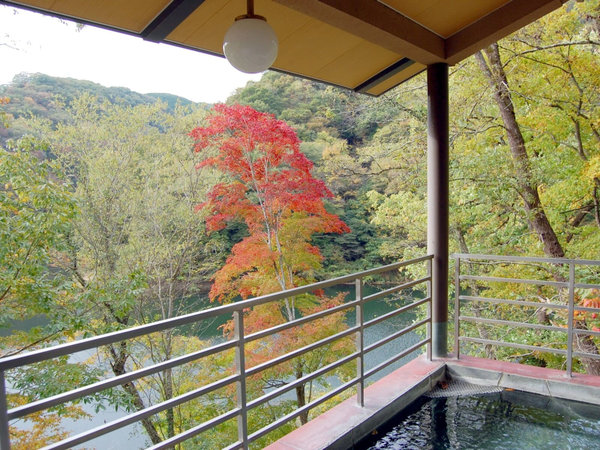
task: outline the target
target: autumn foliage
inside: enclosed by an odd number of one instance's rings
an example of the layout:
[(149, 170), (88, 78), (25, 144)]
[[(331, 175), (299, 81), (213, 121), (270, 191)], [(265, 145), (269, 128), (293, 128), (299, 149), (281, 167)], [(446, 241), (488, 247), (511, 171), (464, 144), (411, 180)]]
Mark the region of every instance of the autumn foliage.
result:
[[(206, 214), (207, 230), (212, 231), (224, 228), (229, 221), (244, 221), (249, 235), (234, 245), (225, 265), (216, 273), (210, 295), (211, 299), (226, 303), (238, 296), (246, 298), (284, 290), (314, 281), (314, 271), (320, 267), (322, 258), (318, 248), (310, 242), (314, 233), (343, 233), (350, 230), (339, 217), (326, 211), (323, 199), (333, 196), (325, 184), (311, 175), (312, 163), (300, 150), (300, 142), (295, 133), (285, 122), (247, 106), (216, 105), (205, 126), (194, 129), (190, 134), (196, 140), (195, 150), (204, 157), (197, 168), (215, 168), (226, 180), (216, 185), (208, 193), (206, 202), (197, 207)], [(344, 313), (338, 313), (287, 330), (246, 346), (247, 364), (252, 366), (331, 335), (347, 327)], [(320, 291), (258, 306), (244, 313), (245, 332), (250, 333), (339, 305), (344, 301), (344, 294), (329, 299)], [(351, 351), (348, 340), (340, 340), (268, 370), (249, 380), (249, 385), (259, 390), (283, 385), (292, 377), (297, 379)], [(299, 408), (309, 402), (313, 391), (312, 382), (296, 387), (296, 403)], [(224, 326), (225, 334), (233, 332), (233, 323)], [(308, 411), (299, 416), (302, 423), (308, 421)]]
[[(575, 311), (575, 317), (577, 320), (585, 322), (592, 331), (596, 332), (600, 332), (600, 315), (596, 312), (585, 312)], [(600, 309), (600, 290), (596, 289), (592, 289), (590, 295), (590, 297), (582, 299), (580, 303), (583, 307), (587, 308), (591, 308)]]
[(250, 235), (234, 246), (225, 266), (216, 275), (210, 298), (224, 302), (239, 294), (244, 298), (290, 288), (312, 280), (312, 271), (320, 266), (321, 256), (318, 248), (309, 242), (314, 233), (342, 233), (350, 230), (337, 216), (326, 211), (323, 199), (333, 196), (325, 184), (311, 175), (313, 164), (300, 150), (300, 142), (295, 133), (285, 122), (276, 119), (271, 115), (259, 112), (248, 106), (219, 104), (215, 106), (206, 126), (194, 129), (190, 134), (196, 141), (195, 150), (204, 157), (197, 168), (212, 167), (226, 176), (227, 180), (214, 186), (207, 196), (207, 201), (197, 207), (207, 213), (206, 223), (209, 231), (222, 229), (231, 220), (245, 221)]

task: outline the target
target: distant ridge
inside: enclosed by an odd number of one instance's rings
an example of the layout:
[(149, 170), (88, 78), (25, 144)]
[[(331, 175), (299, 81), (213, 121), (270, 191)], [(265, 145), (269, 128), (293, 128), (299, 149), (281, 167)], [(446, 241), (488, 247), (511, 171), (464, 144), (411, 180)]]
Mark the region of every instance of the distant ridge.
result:
[[(142, 94), (123, 87), (106, 87), (91, 81), (68, 78), (55, 77), (40, 73), (31, 74), (27, 73), (20, 73), (14, 77), (11, 83), (4, 85), (0, 85), (0, 97), (9, 97), (10, 103), (1, 106), (3, 112), (15, 119), (32, 115), (48, 119), (55, 123), (68, 118), (65, 109), (72, 101), (84, 93), (88, 93), (111, 103), (126, 106), (134, 106), (142, 104), (152, 104), (159, 100), (165, 102), (168, 110), (172, 112), (178, 104), (182, 106), (196, 106), (208, 108), (209, 104), (192, 102), (191, 100), (173, 94), (163, 93), (156, 93)], [(0, 125), (0, 141), (23, 134), (18, 125), (4, 130)]]

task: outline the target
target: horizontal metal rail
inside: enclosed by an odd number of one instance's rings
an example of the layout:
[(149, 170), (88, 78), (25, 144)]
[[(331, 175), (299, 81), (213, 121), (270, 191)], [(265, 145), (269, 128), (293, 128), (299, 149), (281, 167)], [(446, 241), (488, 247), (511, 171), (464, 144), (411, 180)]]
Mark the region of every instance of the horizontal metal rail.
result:
[(593, 359), (600, 360), (600, 355), (598, 354), (588, 353), (575, 351), (574, 350), (573, 355), (582, 358), (588, 358)]
[(228, 446), (221, 450), (236, 450), (243, 449), (244, 447), (243, 443), (239, 441), (236, 442)]
[(118, 376), (104, 380), (76, 389), (11, 409), (7, 412), (9, 420), (19, 418), (33, 413), (96, 393), (109, 388), (121, 385), (152, 374), (206, 357), (235, 347), (237, 341), (228, 341), (203, 350), (172, 359), (147, 367)]
[(600, 337), (600, 331), (589, 330), (574, 328), (573, 331), (574, 334), (578, 334), (591, 335)]
[[(542, 280), (536, 280), (516, 278), (496, 277), (465, 275), (461, 275), (459, 280), (487, 281), (485, 282), (500, 282), (522, 284), (529, 284), (543, 286), (563, 287), (562, 288), (568, 287), (568, 283), (566, 282)], [(574, 283), (574, 288), (587, 289), (600, 288), (600, 284), (580, 283)]]
[[(243, 353), (236, 373), (198, 388), (65, 439), (46, 448), (53, 449), (66, 449), (80, 444), (233, 384), (237, 384), (242, 400), (237, 407), (151, 447), (155, 449), (170, 448), (226, 421), (237, 418), (241, 433), (230, 448), (247, 448), (248, 444), (313, 408), (358, 384), (362, 395), (366, 378), (390, 364), (427, 345), (429, 356), (431, 343), (430, 328), (431, 319), (429, 306), (427, 317), (367, 347), (358, 344), (365, 329), (422, 305), (431, 303), (431, 298), (427, 297), (367, 322), (357, 315), (360, 322), (356, 325), (250, 368), (246, 367)], [(244, 336), (243, 310), (344, 283), (362, 281), (364, 277), (396, 270), (423, 262), (427, 263), (427, 273), (431, 273), (432, 255), (417, 258), (288, 290), (131, 328), (0, 359), (0, 377), (3, 381), (5, 371), (31, 364), (132, 339), (146, 335), (224, 315), (235, 315), (236, 338), (219, 344), (127, 373), (81, 387), (8, 410), (4, 407), (0, 414), (1, 430), (7, 430), (9, 421), (72, 401), (152, 375), (197, 361), (208, 356), (234, 349), (244, 352), (245, 344), (338, 313), (344, 313), (353, 308), (360, 309), (366, 303), (421, 284), (431, 282), (431, 276), (407, 282), (365, 297), (358, 288), (356, 300)], [(367, 372), (359, 371), (358, 376), (252, 434), (247, 435), (246, 415), (248, 411), (261, 405), (355, 360), (363, 361), (365, 354), (384, 344), (427, 324), (427, 338)], [(247, 378), (282, 363), (345, 338), (359, 335), (357, 350), (259, 397), (250, 401), (246, 400), (244, 387)], [(0, 443), (0, 450), (10, 449), (4, 436)], [(0, 397), (6, 394), (6, 387), (1, 382)]]
[(427, 338), (410, 347), (402, 352), (398, 354), (393, 356), (369, 370), (365, 372), (364, 377), (367, 378), (373, 375), (387, 367), (392, 364), (414, 352), (424, 346), (424, 345), (431, 344), (431, 338)]
[(548, 286), (559, 287), (563, 288), (568, 286), (568, 283), (564, 282), (559, 282), (543, 280), (537, 280), (513, 278), (482, 276), (465, 275), (461, 275), (459, 280), (471, 280), (476, 281), (497, 282), (509, 283), (524, 284), (529, 284), (543, 286)]
[(240, 412), (240, 410), (236, 408), (191, 428), (171, 438), (165, 440), (160, 443), (148, 448), (147, 450), (155, 450), (167, 448), (171, 448), (175, 445), (185, 441), (201, 433), (217, 426), (236, 417)]
[(301, 415), (301, 414), (310, 410), (330, 399), (354, 386), (361, 381), (357, 378), (354, 378), (315, 400), (280, 418), (269, 425), (253, 433), (248, 436), (248, 441), (252, 442), (256, 440)]
[(327, 316), (347, 310), (356, 306), (360, 302), (355, 300), (329, 309), (287, 322), (281, 324), (261, 331), (250, 334), (245, 337), (246, 342), (248, 342), (270, 336), (277, 333)]
[(582, 289), (600, 289), (600, 284), (580, 283), (575, 283), (574, 286), (575, 288)]
[(483, 260), (497, 262), (529, 263), (548, 263), (556, 265), (562, 264), (565, 265), (572, 264), (581, 265), (600, 266), (600, 260), (588, 260), (578, 259), (558, 258), (536, 257), (509, 256), (501, 255), (492, 255), (461, 253), (455, 253), (450, 256), (451, 258), (466, 261)]
[(463, 316), (462, 315), (459, 317), (460, 321), (465, 321), (475, 323), (491, 324), (496, 325), (509, 326), (517, 328), (523, 328), (544, 330), (558, 332), (566, 332), (565, 328), (554, 326), (543, 325), (539, 324), (535, 324), (524, 322), (511, 321), (495, 319), (483, 318), (479, 317)]
[(328, 337), (307, 345), (298, 349), (275, 358), (253, 367), (246, 369), (246, 375), (251, 376), (282, 363), (290, 360), (311, 351), (355, 333), (358, 331), (358, 327), (352, 327)]
[[(347, 310), (354, 307), (360, 303), (360, 301), (354, 300), (335, 307), (281, 324), (246, 336), (245, 339), (248, 342), (269, 336), (280, 332), (330, 315), (336, 313)], [(431, 277), (426, 277), (410, 282), (372, 294), (363, 298), (364, 303), (381, 298), (400, 291), (405, 290), (431, 280)], [(411, 306), (388, 313), (390, 317), (401, 313), (411, 308)], [(384, 319), (378, 317), (377, 321), (368, 322), (363, 325), (366, 327)], [(413, 306), (417, 306), (431, 299), (424, 299)]]
[(431, 297), (427, 297), (420, 300), (409, 304), (396, 310), (390, 312), (383, 315), (370, 320), (364, 323), (364, 327), (367, 328), (380, 323), (401, 314), (411, 310), (417, 307), (427, 303), (431, 302)]
[(46, 447), (48, 449), (59, 450), (72, 448), (70, 447), (80, 444), (151, 416), (165, 410), (182, 404), (235, 382), (239, 379), (239, 375), (233, 375), (209, 384), (202, 387), (130, 414), (126, 416), (63, 440), (57, 443)]
[(432, 320), (428, 317), (396, 332), (364, 348), (364, 353), (368, 353), (408, 333), (430, 322)]
[[(569, 305), (551, 303), (547, 303), (523, 301), (506, 299), (490, 298), (489, 297), (473, 296), (460, 295), (459, 300), (478, 302), (494, 303), (520, 306), (543, 307), (549, 309), (568, 309)], [(573, 306), (574, 311), (583, 311), (600, 313), (600, 308), (579, 306), (578, 304)]]
[(364, 297), (364, 302), (368, 302), (377, 299), (382, 298), (389, 295), (400, 291), (405, 290), (428, 281), (431, 281), (431, 277), (429, 276), (420, 279), (405, 283), (401, 285), (378, 292)]
[(590, 307), (579, 306), (575, 305), (574, 308), (575, 311), (585, 311), (594, 313), (600, 313), (600, 308)]
[(267, 393), (260, 397), (251, 401), (247, 402), (247, 409), (249, 410), (259, 406), (293, 389), (297, 387), (305, 384), (335, 369), (356, 359), (360, 354), (359, 352), (355, 352), (315, 371), (298, 379), (283, 386)]
[(550, 309), (568, 309), (568, 305), (535, 302), (515, 300), (492, 298), (477, 296), (460, 295), (459, 300), (463, 301), (482, 302), (487, 303), (502, 304), (514, 306), (520, 306), (535, 307), (537, 308), (542, 307)]
[[(581, 288), (588, 289), (600, 289), (600, 283), (583, 283), (576, 280), (575, 266), (600, 266), (600, 261), (592, 260), (577, 260), (562, 258), (547, 258), (462, 254), (454, 254), (456, 262), (455, 269), (455, 347), (456, 357), (460, 356), (460, 342), (467, 342), (487, 345), (502, 346), (532, 351), (553, 353), (566, 356), (567, 376), (572, 376), (573, 357), (596, 359), (600, 359), (600, 355), (593, 353), (573, 350), (574, 336), (581, 335), (600, 336), (600, 331), (575, 328), (576, 314), (584, 312), (599, 313), (600, 308), (588, 307), (575, 304), (575, 289)], [(547, 303), (536, 301), (512, 300), (470, 295), (464, 295), (461, 291), (461, 282), (467, 280), (489, 282), (525, 284), (554, 287), (558, 289), (567, 289), (566, 304)], [(565, 327), (555, 325), (535, 324), (524, 322), (461, 315), (461, 302), (476, 302), (535, 308), (566, 310), (567, 323)], [(460, 322), (542, 330), (567, 334), (567, 344), (565, 349), (511, 342), (460, 335)], [(466, 263), (479, 267), (477, 263), (489, 265), (494, 263), (511, 264), (550, 264), (554, 266), (563, 265), (568, 267), (569, 274), (564, 281), (557, 281), (513, 278), (466, 274), (461, 274), (461, 263)]]
[(468, 342), (472, 342), (487, 345), (493, 345), (510, 347), (520, 349), (535, 351), (546, 352), (563, 355), (567, 356), (567, 350), (563, 349), (557, 349), (549, 347), (544, 347), (525, 344), (516, 343), (486, 339), (478, 338), (471, 337), (461, 336), (459, 341)]

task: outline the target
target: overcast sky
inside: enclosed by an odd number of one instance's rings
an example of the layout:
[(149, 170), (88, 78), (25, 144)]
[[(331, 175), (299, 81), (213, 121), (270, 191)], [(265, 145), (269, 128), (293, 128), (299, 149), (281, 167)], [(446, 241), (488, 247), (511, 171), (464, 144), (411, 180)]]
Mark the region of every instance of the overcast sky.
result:
[(38, 72), (60, 77), (69, 77), (93, 81), (103, 85), (125, 87), (141, 93), (159, 92), (175, 94), (195, 101), (212, 103), (225, 100), (237, 87), (244, 86), (248, 80), (258, 80), (261, 76), (244, 74), (231, 67), (224, 59), (163, 44), (150, 43), (138, 38), (89, 26), (78, 31), (75, 24), (39, 14), (0, 5), (0, 84), (8, 84), (16, 74), (23, 72), (34, 73)]

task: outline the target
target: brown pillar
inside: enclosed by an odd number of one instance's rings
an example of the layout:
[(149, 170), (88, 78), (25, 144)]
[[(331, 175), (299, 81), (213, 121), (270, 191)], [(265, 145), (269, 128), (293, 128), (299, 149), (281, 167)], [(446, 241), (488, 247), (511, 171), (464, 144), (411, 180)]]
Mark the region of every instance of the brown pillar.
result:
[(432, 272), (432, 351), (433, 357), (447, 357), (448, 317), (448, 266), (449, 252), (448, 248), (449, 234), (449, 120), (448, 83), (448, 65), (444, 63), (436, 63), (427, 67), (428, 97), (428, 213), (428, 253), (433, 255)]

